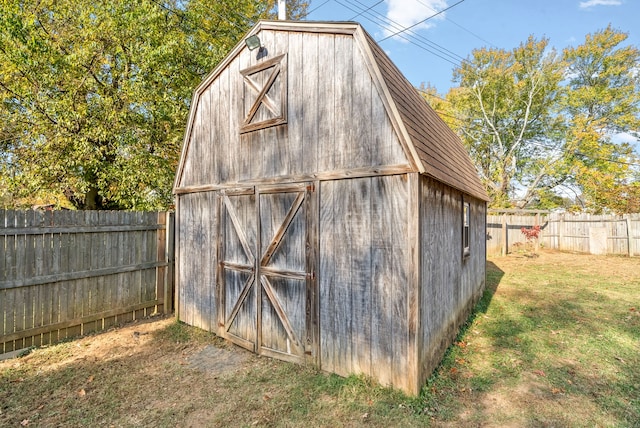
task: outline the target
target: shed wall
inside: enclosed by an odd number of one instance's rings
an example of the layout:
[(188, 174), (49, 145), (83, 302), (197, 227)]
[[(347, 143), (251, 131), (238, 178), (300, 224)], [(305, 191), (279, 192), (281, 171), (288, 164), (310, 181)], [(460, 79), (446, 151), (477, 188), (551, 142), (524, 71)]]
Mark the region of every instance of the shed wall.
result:
[[(486, 203), (462, 194), (461, 192), (427, 177), (421, 177), (420, 182), (421, 202), (420, 206), (421, 236), (420, 242), (421, 248), (421, 318), (419, 338), (420, 384), (422, 384), (439, 363), (446, 349), (453, 341), (459, 328), (466, 320), (473, 306), (482, 294), (485, 284), (485, 267)], [(463, 223), (463, 201), (470, 203), (470, 256), (463, 257), (462, 239)]]
[(178, 235), (176, 240), (179, 287), (177, 307), (180, 320), (188, 324), (210, 331), (217, 331), (217, 307), (215, 297), (216, 272), (217, 264), (216, 254), (217, 232), (216, 192), (202, 192), (180, 196), (177, 211), (176, 231)]
[[(351, 35), (263, 30), (258, 35), (268, 51), (268, 56), (261, 60), (256, 60), (256, 51), (242, 50), (211, 82), (194, 100), (195, 106), (179, 187), (261, 181), (276, 177), (307, 177), (319, 173), (382, 166), (409, 165), (359, 46)], [(286, 81), (276, 80), (272, 92), (286, 84), (287, 123), (241, 134), (240, 126), (256, 95), (254, 90), (247, 88), (240, 71), (282, 54), (286, 54)], [(262, 73), (253, 77), (262, 85), (268, 74)], [(261, 106), (256, 116), (268, 115)]]
[(322, 369), (342, 375), (362, 373), (372, 377), (384, 384), (406, 389), (408, 368), (407, 351), (409, 338), (407, 293), (408, 271), (408, 184), (406, 174), (356, 179), (328, 181), (321, 184), (320, 203), (320, 268), (319, 272), (320, 314), (320, 359)]
[[(462, 258), (462, 193), (416, 172), (415, 160), (409, 163), (403, 125), (395, 129), (388, 113), (395, 108), (379, 91), (388, 91), (379, 78), (373, 79), (369, 54), (352, 35), (263, 29), (258, 34), (269, 54), (258, 60), (256, 51), (240, 48), (196, 91), (181, 165), (176, 182), (180, 320), (204, 329), (231, 335), (251, 349), (287, 350), (266, 335), (254, 334), (284, 316), (307, 323), (307, 336), (301, 359), (319, 362), (322, 369), (343, 375), (361, 373), (414, 394), (438, 362), (484, 287), (486, 203), (471, 198), (471, 256)], [(310, 186), (313, 197), (304, 200), (306, 241), (285, 241), (282, 253), (273, 255), (273, 265), (254, 268), (278, 277), (272, 288), (286, 283), (280, 278), (290, 278), (290, 288), (304, 283), (306, 294), (297, 294), (274, 312), (266, 312), (259, 302), (268, 302), (269, 296), (262, 298), (262, 279), (251, 289), (242, 284), (251, 284), (251, 267), (260, 261), (247, 253), (263, 254), (272, 236), (291, 237), (278, 227), (292, 200), (273, 189), (261, 198), (252, 191), (274, 185)], [(254, 104), (259, 90), (271, 76), (257, 65), (276, 60), (282, 69), (267, 93), (270, 99), (266, 104)], [(274, 272), (289, 255), (306, 266), (285, 272)], [(303, 337), (303, 324), (285, 326), (281, 337)], [(229, 313), (241, 316), (229, 330), (219, 327)], [(274, 105), (285, 105), (286, 120), (273, 118)], [(302, 224), (292, 222), (291, 235), (302, 236)], [(421, 131), (410, 127), (408, 135), (428, 139)], [(403, 115), (405, 121), (420, 123), (410, 110)], [(228, 244), (239, 228), (248, 235)], [(259, 122), (271, 122), (271, 126), (260, 128)], [(320, 355), (309, 357), (309, 348)], [(317, 306), (307, 302), (317, 298)]]

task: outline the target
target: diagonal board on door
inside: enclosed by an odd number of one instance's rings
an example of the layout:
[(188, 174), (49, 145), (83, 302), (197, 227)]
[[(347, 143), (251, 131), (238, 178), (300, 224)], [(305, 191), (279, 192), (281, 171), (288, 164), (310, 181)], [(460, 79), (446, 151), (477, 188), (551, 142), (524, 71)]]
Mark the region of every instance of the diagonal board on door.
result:
[(255, 214), (256, 198), (252, 188), (248, 195), (246, 190), (222, 193), (220, 198), (221, 210), (220, 235), (224, 241), (218, 250), (220, 263), (219, 284), (219, 323), (224, 329), (223, 335), (233, 342), (255, 352), (256, 335), (255, 324), (256, 309), (255, 272), (255, 256), (257, 240)]
[(220, 312), (224, 336), (236, 343), (257, 353), (269, 355), (282, 359), (295, 361), (304, 357), (311, 333), (308, 318), (313, 302), (308, 296), (309, 282), (312, 278), (309, 268), (307, 251), (309, 235), (305, 202), (312, 187), (301, 184), (295, 185), (255, 188), (255, 193), (224, 191), (220, 198), (221, 216), (220, 230), (223, 242), (220, 249)]

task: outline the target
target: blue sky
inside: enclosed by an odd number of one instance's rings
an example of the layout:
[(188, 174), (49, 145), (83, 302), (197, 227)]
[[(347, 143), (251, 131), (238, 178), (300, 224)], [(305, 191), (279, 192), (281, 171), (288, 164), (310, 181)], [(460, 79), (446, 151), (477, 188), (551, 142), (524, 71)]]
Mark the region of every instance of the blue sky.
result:
[[(452, 71), (456, 63), (468, 57), (473, 49), (487, 46), (508, 49), (512, 49), (532, 35), (538, 38), (546, 37), (550, 39), (550, 45), (559, 51), (568, 46), (576, 46), (583, 43), (586, 35), (605, 28), (610, 24), (615, 28), (628, 33), (627, 43), (640, 47), (640, 0), (360, 0), (311, 0), (309, 20), (334, 21), (359, 21), (387, 53), (411, 83), (417, 86), (422, 82), (430, 82), (444, 95), (452, 84)], [(410, 32), (405, 32), (398, 36), (391, 35), (398, 30), (413, 25)], [(449, 9), (433, 17), (436, 12)]]

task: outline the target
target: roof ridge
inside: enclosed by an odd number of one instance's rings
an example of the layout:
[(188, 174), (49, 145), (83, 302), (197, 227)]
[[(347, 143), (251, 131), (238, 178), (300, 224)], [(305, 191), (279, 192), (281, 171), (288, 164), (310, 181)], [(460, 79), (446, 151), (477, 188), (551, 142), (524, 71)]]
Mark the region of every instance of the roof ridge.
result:
[[(439, 116), (406, 78), (383, 50), (367, 32), (361, 27), (376, 62), (381, 75), (404, 125), (409, 135), (409, 142), (416, 150), (424, 168), (425, 173), (459, 190), (486, 201), (490, 199), (466, 150), (459, 137)], [(419, 132), (423, 130), (432, 132)]]

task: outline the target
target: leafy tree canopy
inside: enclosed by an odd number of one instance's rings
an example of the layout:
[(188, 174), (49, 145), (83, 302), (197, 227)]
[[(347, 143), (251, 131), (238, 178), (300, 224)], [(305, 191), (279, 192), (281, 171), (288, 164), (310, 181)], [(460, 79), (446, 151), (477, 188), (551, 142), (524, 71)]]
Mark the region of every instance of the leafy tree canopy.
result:
[(623, 46), (627, 35), (610, 27), (587, 36), (582, 45), (565, 49), (561, 55), (549, 48), (547, 39), (538, 40), (532, 37), (513, 50), (481, 48), (473, 51), (470, 57), (454, 70), (454, 78), (460, 87), (452, 88), (444, 99), (433, 95), (434, 89), (426, 88), (425, 97), (451, 126), (459, 132), (496, 207), (533, 206), (549, 208), (564, 202), (557, 191), (570, 188), (584, 207), (595, 211), (608, 210), (627, 213), (639, 206), (638, 155), (630, 144), (622, 142), (618, 137), (621, 133), (638, 137), (640, 126), (640, 51), (632, 46)]
[[(41, 198), (67, 201), (77, 208), (94, 209), (166, 209), (171, 203), (171, 187), (193, 90), (201, 80), (228, 52), (258, 19), (274, 17), (274, 1), (222, 0), (213, 2), (204, 0), (115, 0), (107, 2), (82, 0), (45, 0), (34, 2), (0, 0), (0, 108), (3, 122), (0, 126), (0, 204), (14, 206)], [(305, 16), (307, 2), (289, 2), (288, 16), (293, 18)]]
[(619, 212), (631, 212), (637, 209), (640, 202), (639, 183), (632, 167), (640, 167), (638, 157), (630, 144), (616, 141), (616, 134), (627, 133), (639, 138), (640, 122), (640, 80), (639, 76), (640, 52), (635, 46), (620, 46), (627, 38), (627, 34), (608, 28), (587, 37), (583, 45), (565, 49), (564, 54), (568, 66), (567, 70), (568, 84), (564, 99), (569, 125), (565, 150), (567, 167), (571, 173), (571, 182), (581, 190), (585, 205), (594, 211), (606, 208)]

